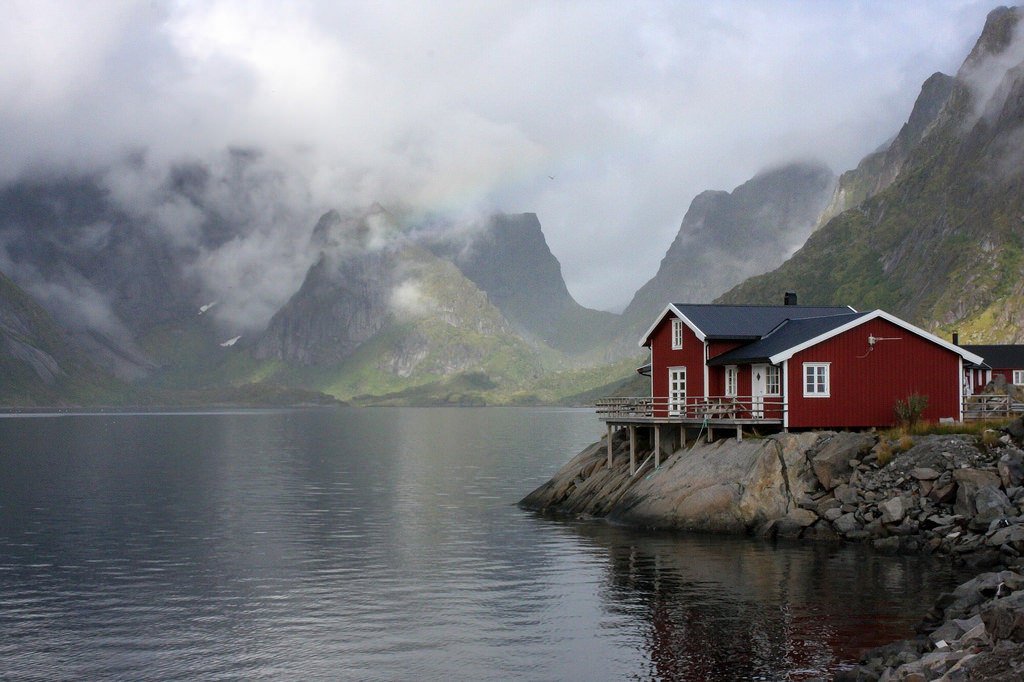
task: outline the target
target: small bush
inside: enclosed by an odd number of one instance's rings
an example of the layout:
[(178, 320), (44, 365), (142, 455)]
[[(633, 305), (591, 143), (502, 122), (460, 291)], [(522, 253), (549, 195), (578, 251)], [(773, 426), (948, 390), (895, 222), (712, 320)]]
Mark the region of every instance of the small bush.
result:
[(881, 441), (876, 450), (876, 454), (878, 465), (882, 468), (892, 461), (894, 453), (889, 441)]
[(909, 434), (905, 434), (900, 437), (898, 444), (898, 448), (900, 452), (905, 452), (912, 448), (914, 444), (913, 438)]
[(987, 429), (981, 433), (981, 440), (984, 445), (988, 447), (993, 447), (998, 443), (1001, 436), (999, 432), (991, 429)]
[(919, 422), (923, 413), (927, 407), (928, 403), (928, 396), (913, 393), (905, 400), (897, 400), (894, 409), (896, 417), (899, 423), (905, 427), (911, 429)]

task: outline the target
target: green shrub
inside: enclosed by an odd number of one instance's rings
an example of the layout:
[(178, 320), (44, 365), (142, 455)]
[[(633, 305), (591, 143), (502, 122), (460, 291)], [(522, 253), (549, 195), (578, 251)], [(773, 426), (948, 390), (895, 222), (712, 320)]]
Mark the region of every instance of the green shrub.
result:
[(898, 422), (906, 428), (913, 428), (919, 421), (928, 404), (928, 396), (913, 393), (905, 400), (897, 400), (894, 409)]

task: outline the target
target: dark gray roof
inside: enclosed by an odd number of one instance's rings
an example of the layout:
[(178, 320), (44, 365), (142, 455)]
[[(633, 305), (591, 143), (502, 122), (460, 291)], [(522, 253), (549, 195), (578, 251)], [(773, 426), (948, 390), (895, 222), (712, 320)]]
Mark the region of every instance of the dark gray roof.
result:
[(985, 364), (992, 368), (999, 369), (1024, 369), (1024, 345), (969, 345), (963, 344), (962, 348), (982, 357)]
[(746, 339), (753, 340), (765, 336), (787, 319), (820, 317), (849, 314), (853, 311), (847, 306), (780, 306), (696, 304), (672, 304), (710, 339)]
[(713, 366), (767, 362), (770, 357), (819, 336), (870, 313), (855, 313), (846, 308), (846, 314), (834, 314), (785, 320), (773, 331), (763, 338), (710, 359), (707, 364)]

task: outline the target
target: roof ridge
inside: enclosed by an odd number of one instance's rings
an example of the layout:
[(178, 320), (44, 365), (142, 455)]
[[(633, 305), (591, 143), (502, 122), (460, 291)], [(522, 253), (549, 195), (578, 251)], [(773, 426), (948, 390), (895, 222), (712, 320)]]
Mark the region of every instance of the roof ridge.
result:
[(730, 307), (734, 308), (738, 307), (755, 308), (792, 308), (796, 309), (823, 308), (828, 308), (849, 310), (849, 306), (845, 305), (834, 305), (830, 304), (824, 305), (809, 305), (801, 304), (797, 305), (775, 304), (728, 304), (706, 303), (688, 303), (674, 302), (670, 304), (676, 306), (699, 307), (710, 307), (723, 308)]
[(810, 320), (817, 320), (831, 318), (838, 318), (864, 315), (866, 313), (854, 312), (847, 312), (830, 315), (817, 315), (805, 317), (793, 318), (786, 318), (781, 321), (767, 333), (759, 338), (766, 339), (771, 336), (791, 322), (796, 322)]

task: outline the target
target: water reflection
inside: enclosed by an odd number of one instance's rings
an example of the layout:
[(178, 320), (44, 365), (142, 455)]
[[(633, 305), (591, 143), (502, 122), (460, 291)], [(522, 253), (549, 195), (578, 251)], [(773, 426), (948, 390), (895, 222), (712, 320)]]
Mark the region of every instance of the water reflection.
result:
[(638, 534), (600, 525), (557, 522), (523, 513), (513, 503), (599, 434), (593, 415), (579, 410), (279, 410), (199, 415), (101, 415), (39, 419), (0, 419), (0, 673), (0, 677), (95, 679), (289, 678), (294, 679), (716, 679), (800, 677), (855, 657), (859, 648), (904, 633), (947, 576), (918, 563), (851, 550), (788, 548), (730, 539)]
[(591, 523), (574, 526), (582, 538), (605, 551), (608, 563), (607, 587), (600, 594), (608, 612), (640, 624), (647, 669), (643, 675), (659, 679), (814, 679), (852, 663), (864, 649), (912, 635), (911, 625), (922, 617), (925, 605), (963, 576), (945, 562), (876, 555), (865, 547), (811, 546), (781, 543), (776, 545), (748, 539), (692, 535), (643, 534)]

